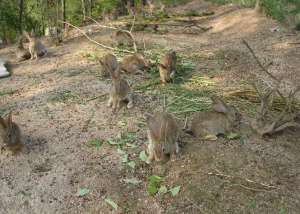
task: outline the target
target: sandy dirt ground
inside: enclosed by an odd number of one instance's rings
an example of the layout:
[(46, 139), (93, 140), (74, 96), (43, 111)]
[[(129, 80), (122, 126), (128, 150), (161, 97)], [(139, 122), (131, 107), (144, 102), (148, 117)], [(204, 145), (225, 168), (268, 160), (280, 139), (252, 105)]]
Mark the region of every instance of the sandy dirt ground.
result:
[[(15, 156), (3, 150), (0, 157), (0, 213), (6, 214), (103, 213), (189, 213), (264, 213), (297, 214), (300, 209), (300, 129), (289, 129), (270, 138), (263, 139), (252, 133), (241, 140), (229, 140), (220, 137), (217, 141), (200, 141), (184, 134), (182, 157), (174, 162), (147, 165), (139, 159), (139, 153), (146, 148), (146, 129), (143, 114), (157, 108), (159, 101), (154, 95), (135, 91), (135, 107), (130, 110), (124, 108), (115, 116), (106, 105), (111, 80), (99, 77), (101, 68), (98, 61), (88, 59), (87, 54), (97, 51), (103, 54), (107, 52), (90, 43), (83, 37), (75, 37), (64, 42), (61, 46), (49, 48), (49, 55), (36, 61), (14, 62), (13, 47), (8, 47), (0, 50), (0, 57), (12, 61), (12, 77), (0, 80), (0, 112), (3, 116), (12, 110), (16, 121), (22, 130), (25, 149)], [(164, 34), (145, 33), (139, 32), (135, 34), (138, 41), (145, 40), (148, 48), (172, 48), (180, 54), (189, 56), (196, 66), (194, 73), (205, 76), (209, 75), (209, 71), (218, 72), (213, 80), (223, 87), (235, 86), (233, 75), (255, 69), (259, 70), (240, 39), (247, 39), (260, 58), (273, 59), (269, 70), (280, 75), (289, 73), (291, 82), (299, 83), (300, 46), (292, 43), (300, 41), (300, 34), (250, 9), (245, 9), (234, 6), (217, 6), (200, 1), (194, 1), (171, 10), (183, 12), (192, 8), (201, 11), (215, 11), (214, 15), (203, 18), (199, 18), (202, 26), (212, 26), (211, 30), (194, 34), (186, 33), (175, 28)], [(149, 175), (161, 175), (164, 179), (164, 184), (169, 188), (177, 186), (182, 187), (177, 196), (173, 197), (168, 193), (150, 197), (146, 190)], [(133, 169), (121, 161), (117, 146), (108, 144), (107, 139), (119, 139), (125, 143), (122, 148), (137, 165)], [(100, 31), (92, 36), (98, 41), (112, 44), (109, 31)], [(137, 76), (127, 76), (132, 85), (145, 81), (149, 77)], [(98, 148), (89, 144), (94, 139), (101, 139), (104, 143)], [(116, 211), (104, 200), (109, 198), (119, 206)], [(133, 186), (123, 180), (135, 178), (141, 182)], [(82, 197), (77, 196), (78, 190), (86, 188), (90, 191)]]

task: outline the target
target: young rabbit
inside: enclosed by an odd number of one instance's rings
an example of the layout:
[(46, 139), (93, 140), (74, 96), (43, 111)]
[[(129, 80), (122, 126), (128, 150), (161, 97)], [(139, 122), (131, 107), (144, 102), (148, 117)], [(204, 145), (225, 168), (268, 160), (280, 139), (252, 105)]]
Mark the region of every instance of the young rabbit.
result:
[(0, 60), (0, 78), (4, 78), (7, 77), (11, 75), (9, 71), (10, 69), (9, 70), (10, 66), (9, 63), (1, 59)]
[(121, 63), (121, 70), (122, 70), (127, 73), (134, 73), (132, 74), (140, 73), (142, 74), (143, 72), (141, 71), (149, 67), (150, 63), (149, 61), (145, 59), (143, 55), (139, 53), (134, 53), (136, 54), (129, 55), (124, 57)]
[(173, 156), (178, 154), (179, 152), (178, 137), (179, 139), (179, 129), (176, 121), (171, 114), (164, 112), (157, 112), (152, 115), (146, 115), (146, 119), (148, 127), (148, 138), (149, 142), (148, 147), (148, 163), (155, 159), (155, 161), (161, 161), (165, 160), (166, 156), (169, 155)]
[(110, 91), (110, 95), (108, 103), (108, 107), (112, 107), (113, 111), (117, 111), (120, 109), (122, 101), (123, 102), (124, 101), (128, 102), (127, 107), (129, 109), (133, 107), (133, 99), (131, 94), (130, 93), (130, 87), (127, 81), (121, 77), (119, 65), (118, 68), (115, 70), (111, 72), (112, 83)]
[(212, 107), (214, 111), (206, 112), (201, 112), (195, 113), (192, 117), (191, 126), (191, 130), (193, 134), (197, 137), (204, 138), (209, 135), (212, 135), (216, 136), (220, 134), (225, 134), (231, 131), (240, 124), (241, 116), (237, 109), (232, 106), (226, 105), (220, 98), (213, 96), (215, 97), (211, 97), (213, 103)]
[(47, 50), (45, 46), (43, 45), (39, 39), (34, 36), (30, 36), (25, 30), (24, 34), (29, 41), (29, 51), (31, 55), (31, 57), (30, 59), (32, 60), (35, 59), (33, 58), (38, 59), (38, 57), (45, 56), (47, 54)]
[(4, 118), (0, 117), (0, 146), (3, 146), (14, 152), (14, 153), (22, 149), (23, 145), (21, 141), (21, 133), (20, 129), (18, 125), (12, 121), (12, 112), (10, 112), (7, 119), (2, 119)]
[(16, 49), (16, 55), (17, 59), (19, 62), (25, 60), (27, 60), (31, 58), (31, 54), (30, 54), (29, 50), (25, 49), (23, 45), (23, 37), (21, 36), (18, 41), (18, 45)]
[(159, 67), (160, 79), (163, 84), (165, 84), (168, 82), (169, 82), (174, 79), (176, 71), (176, 63), (177, 59), (176, 52), (174, 51), (169, 51), (167, 54), (160, 59)]
[(100, 63), (102, 66), (102, 73), (104, 77), (109, 76), (110, 73), (114, 71), (118, 68), (118, 64), (117, 59), (115, 55), (109, 53), (109, 54), (106, 55), (100, 59)]
[(112, 37), (112, 39), (116, 42), (118, 46), (123, 45), (125, 45), (131, 47), (134, 45), (134, 41), (132, 37), (128, 32), (124, 32), (124, 31), (119, 30), (115, 32), (114, 33)]

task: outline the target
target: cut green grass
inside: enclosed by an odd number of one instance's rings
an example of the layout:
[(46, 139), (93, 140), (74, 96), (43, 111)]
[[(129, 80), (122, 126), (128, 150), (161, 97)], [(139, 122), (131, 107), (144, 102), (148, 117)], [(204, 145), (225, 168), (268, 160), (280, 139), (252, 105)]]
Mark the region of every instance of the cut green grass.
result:
[[(157, 66), (152, 67), (149, 72), (150, 79), (135, 86), (135, 90), (140, 91), (149, 95), (156, 96), (160, 97), (162, 101), (166, 97), (166, 110), (175, 114), (180, 115), (188, 115), (194, 112), (208, 110), (210, 107), (211, 101), (209, 97), (215, 89), (215, 84), (211, 78), (200, 75), (194, 73), (195, 69), (195, 65), (187, 56), (181, 55), (177, 55), (177, 69), (176, 77), (173, 83), (166, 84), (164, 86), (160, 84), (159, 76), (159, 72)], [(160, 58), (167, 50), (163, 50), (163, 53), (156, 52), (150, 51), (146, 53), (152, 62), (158, 62)], [(160, 103), (163, 105), (163, 102)]]

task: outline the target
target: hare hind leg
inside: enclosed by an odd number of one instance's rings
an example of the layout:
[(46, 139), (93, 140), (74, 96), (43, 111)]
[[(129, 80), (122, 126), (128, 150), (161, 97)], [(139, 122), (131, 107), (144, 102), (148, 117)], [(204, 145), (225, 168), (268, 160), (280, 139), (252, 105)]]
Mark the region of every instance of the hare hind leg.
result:
[(107, 103), (107, 107), (112, 107), (113, 103), (113, 98), (110, 93), (109, 98), (109, 99)]
[(128, 100), (127, 108), (129, 109), (133, 108), (134, 104), (133, 103), (133, 95), (132, 94), (128, 94), (128, 96), (126, 98), (127, 102)]
[(147, 147), (148, 151), (147, 150), (148, 154), (148, 157), (147, 162), (149, 163), (154, 160), (155, 156), (154, 151), (154, 146), (155, 146), (153, 141), (151, 137), (150, 131), (149, 130), (147, 131), (148, 137), (148, 142), (149, 140), (148, 145), (148, 149)]
[(30, 56), (31, 54), (30, 60), (33, 60), (34, 58), (34, 54), (32, 48), (29, 48)]

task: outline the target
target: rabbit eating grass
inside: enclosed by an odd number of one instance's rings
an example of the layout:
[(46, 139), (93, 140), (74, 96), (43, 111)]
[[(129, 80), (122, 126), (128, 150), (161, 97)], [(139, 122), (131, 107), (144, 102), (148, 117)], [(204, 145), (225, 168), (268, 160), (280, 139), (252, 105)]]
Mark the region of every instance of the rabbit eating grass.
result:
[(177, 59), (176, 52), (174, 51), (170, 51), (160, 59), (159, 67), (160, 79), (162, 84), (166, 84), (166, 83), (174, 80), (176, 71), (176, 65)]
[(157, 112), (152, 115), (146, 115), (146, 119), (148, 127), (148, 138), (149, 142), (148, 147), (148, 156), (149, 154), (148, 160), (149, 164), (152, 160), (161, 161), (165, 160), (166, 156), (169, 155), (173, 156), (179, 154), (179, 147), (178, 143), (179, 133), (179, 129), (176, 121), (171, 114), (164, 112)]

